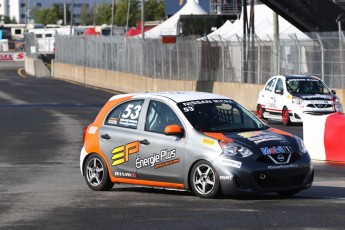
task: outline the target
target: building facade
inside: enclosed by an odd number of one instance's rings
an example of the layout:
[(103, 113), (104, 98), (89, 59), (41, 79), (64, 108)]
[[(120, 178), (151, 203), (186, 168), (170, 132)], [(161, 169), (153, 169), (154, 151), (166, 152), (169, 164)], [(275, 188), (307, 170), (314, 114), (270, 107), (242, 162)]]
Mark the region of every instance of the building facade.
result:
[[(89, 8), (91, 10), (95, 4), (104, 3), (111, 3), (113, 0), (0, 0), (0, 16), (7, 16), (11, 18), (11, 19), (15, 19), (18, 23), (34, 23), (31, 13), (31, 9), (35, 7), (50, 8), (54, 3), (60, 7), (69, 11), (73, 1), (74, 8), (73, 6), (74, 22), (80, 22), (80, 15), (81, 9), (83, 5), (87, 5)], [(60, 19), (64, 22), (64, 18)], [(115, 0), (116, 3), (120, 0)]]

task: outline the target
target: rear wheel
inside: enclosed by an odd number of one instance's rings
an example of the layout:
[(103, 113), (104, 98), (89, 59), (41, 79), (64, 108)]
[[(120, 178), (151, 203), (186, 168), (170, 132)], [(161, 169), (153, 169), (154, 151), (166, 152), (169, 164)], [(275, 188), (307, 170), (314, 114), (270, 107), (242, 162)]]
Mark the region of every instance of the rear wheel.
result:
[(107, 167), (103, 159), (103, 158), (96, 154), (92, 154), (87, 160), (85, 165), (84, 168), (84, 174), (87, 185), (93, 190), (98, 191), (103, 191), (110, 190), (113, 186), (114, 184), (110, 179)]
[(198, 161), (194, 166), (191, 172), (190, 178), (191, 186), (191, 187), (193, 191), (198, 197), (205, 198), (213, 198), (219, 195), (220, 190), (220, 186), (219, 177), (212, 165), (209, 162), (205, 161)]
[(287, 107), (284, 107), (282, 113), (282, 121), (284, 126), (287, 126), (291, 124), (289, 113), (289, 111)]
[(262, 105), (258, 104), (257, 107), (257, 117), (263, 120), (266, 120), (264, 116), (264, 108), (263, 110)]

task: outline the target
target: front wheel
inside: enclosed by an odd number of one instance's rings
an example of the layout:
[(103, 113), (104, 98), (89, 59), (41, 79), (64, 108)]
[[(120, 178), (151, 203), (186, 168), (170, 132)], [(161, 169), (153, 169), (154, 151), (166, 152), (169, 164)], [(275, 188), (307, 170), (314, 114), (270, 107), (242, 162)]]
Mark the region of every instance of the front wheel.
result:
[(284, 107), (282, 111), (282, 121), (284, 126), (287, 126), (291, 124), (289, 113), (289, 111), (287, 107)]
[(264, 116), (264, 108), (263, 110), (262, 105), (258, 104), (257, 107), (257, 117), (263, 120), (266, 120)]
[(219, 195), (220, 190), (220, 186), (219, 177), (212, 165), (209, 162), (205, 161), (200, 161), (196, 163), (192, 169), (190, 177), (191, 185), (191, 187), (195, 195), (202, 198), (213, 198)]
[(103, 159), (103, 158), (96, 154), (92, 154), (87, 160), (85, 165), (84, 168), (84, 174), (87, 185), (93, 190), (98, 191), (103, 191), (110, 190), (113, 186), (114, 184), (110, 179), (107, 167)]

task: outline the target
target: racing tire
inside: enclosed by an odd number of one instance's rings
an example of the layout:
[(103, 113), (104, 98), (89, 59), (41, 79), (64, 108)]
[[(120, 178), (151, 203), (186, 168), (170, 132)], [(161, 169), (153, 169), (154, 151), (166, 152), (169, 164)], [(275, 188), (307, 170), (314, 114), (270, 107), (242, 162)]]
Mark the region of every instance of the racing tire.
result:
[(282, 121), (284, 126), (289, 126), (291, 123), (289, 113), (289, 111), (287, 107), (284, 107), (282, 111)]
[(102, 157), (101, 157), (97, 154), (92, 154), (86, 161), (84, 168), (84, 176), (87, 184), (92, 190), (97, 191), (105, 191), (109, 190), (113, 187), (114, 183), (111, 180), (109, 176), (108, 169)]
[(264, 117), (263, 113), (264, 115), (264, 108), (263, 110), (262, 105), (258, 104), (257, 107), (257, 112), (256, 113), (258, 118), (264, 120), (268, 120)]
[(220, 182), (219, 177), (216, 171), (212, 165), (208, 162), (204, 160), (201, 160), (194, 165), (191, 171), (190, 178), (190, 182), (192, 190), (194, 194), (201, 198), (213, 198), (217, 197), (220, 193)]

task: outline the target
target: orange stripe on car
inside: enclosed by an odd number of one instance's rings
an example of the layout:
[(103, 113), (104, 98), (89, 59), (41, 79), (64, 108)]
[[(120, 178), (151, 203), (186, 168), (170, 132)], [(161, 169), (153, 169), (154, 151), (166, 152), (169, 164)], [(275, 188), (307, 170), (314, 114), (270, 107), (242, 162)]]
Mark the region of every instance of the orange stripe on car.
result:
[(230, 142), (234, 142), (233, 139), (227, 137), (222, 133), (216, 133), (208, 132), (204, 132), (204, 133), (206, 136), (214, 138), (220, 140), (225, 140)]
[[(153, 181), (139, 180), (135, 179), (119, 178), (115, 178), (115, 180), (112, 180), (113, 182), (118, 183), (133, 184), (146, 186), (161, 187), (166, 187), (180, 189), (184, 189), (184, 185), (183, 184), (175, 183), (163, 182)], [(114, 178), (113, 176), (112, 178)]]
[(295, 136), (287, 132), (274, 128), (269, 128), (269, 132), (270, 131), (274, 133), (282, 135), (294, 137), (292, 136)]

